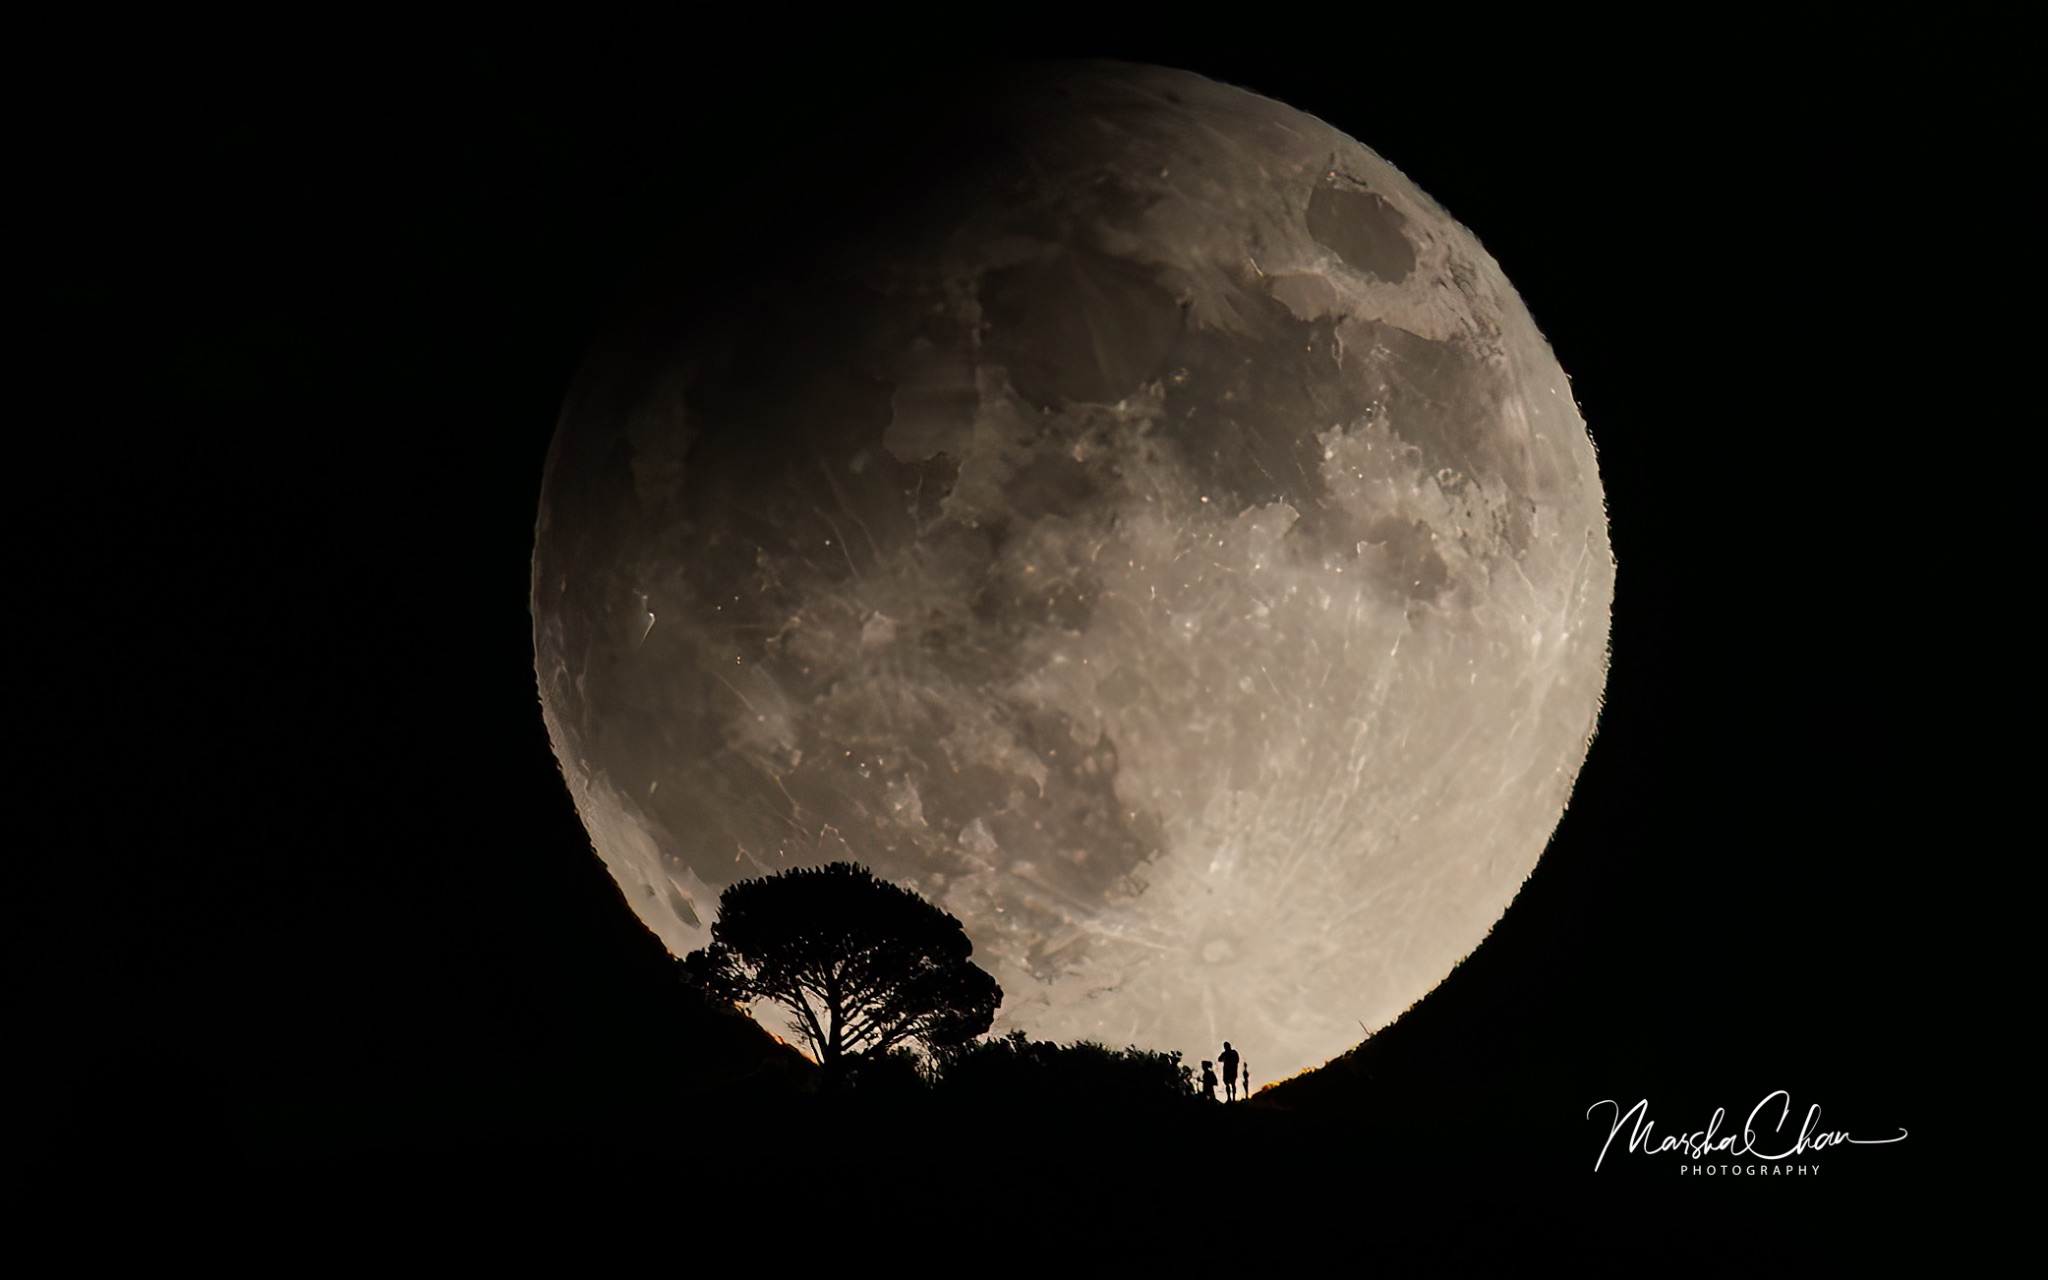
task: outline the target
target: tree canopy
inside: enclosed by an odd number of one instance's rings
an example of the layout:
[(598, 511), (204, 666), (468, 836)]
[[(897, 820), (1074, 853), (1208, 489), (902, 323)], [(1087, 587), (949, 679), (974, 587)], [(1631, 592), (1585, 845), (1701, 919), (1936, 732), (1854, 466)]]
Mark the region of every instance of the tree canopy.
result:
[(842, 862), (738, 882), (723, 892), (710, 946), (688, 956), (684, 968), (713, 995), (742, 1005), (767, 998), (793, 1014), (790, 1026), (833, 1080), (849, 1056), (882, 1054), (910, 1041), (935, 1051), (963, 1045), (989, 1030), (1003, 994), (993, 977), (971, 962), (972, 944), (958, 920), (912, 892), (879, 879), (864, 867)]

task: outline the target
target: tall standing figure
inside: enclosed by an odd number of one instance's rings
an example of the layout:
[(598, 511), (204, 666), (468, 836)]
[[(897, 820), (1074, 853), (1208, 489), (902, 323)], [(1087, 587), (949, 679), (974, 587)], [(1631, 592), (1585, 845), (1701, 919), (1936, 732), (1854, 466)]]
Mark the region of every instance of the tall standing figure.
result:
[(1222, 1067), (1225, 1096), (1226, 1101), (1234, 1101), (1236, 1096), (1240, 1059), (1239, 1053), (1226, 1040), (1218, 1059)]

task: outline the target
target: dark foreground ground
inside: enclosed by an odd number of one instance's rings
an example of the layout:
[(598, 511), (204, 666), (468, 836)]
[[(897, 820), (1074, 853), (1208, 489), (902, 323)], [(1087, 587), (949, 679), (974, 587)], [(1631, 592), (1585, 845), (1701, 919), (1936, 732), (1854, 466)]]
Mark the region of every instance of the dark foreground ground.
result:
[[(811, 1067), (742, 1018), (708, 1016), (672, 983), (659, 949), (637, 943), (611, 974), (619, 1008), (661, 1015), (610, 1024), (596, 1000), (578, 1045), (486, 1062), (445, 1057), (353, 1075), (314, 1059), (265, 1079), (122, 1080), (117, 1069), (72, 1078), (59, 1094), (69, 1105), (29, 1132), (11, 1198), (32, 1225), (109, 1259), (161, 1238), (265, 1259), (431, 1237), (481, 1255), (552, 1248), (641, 1250), (701, 1264), (725, 1248), (772, 1266), (878, 1248), (994, 1264), (1012, 1256), (1053, 1266), (1243, 1258), (1281, 1267), (1330, 1258), (1410, 1268), (1516, 1260), (1532, 1253), (1607, 1263), (1711, 1265), (1716, 1258), (1833, 1261), (1929, 1236), (1928, 1201), (1945, 1136), (1920, 1132), (1909, 1147), (1827, 1152), (1793, 1178), (1679, 1174), (1680, 1160), (1613, 1153), (1595, 1170), (1603, 1128), (1561, 1081), (1578, 1069), (1568, 1063), (1503, 1083), (1501, 1019), (1466, 1020), (1488, 1005), (1496, 968), (1475, 959), (1405, 1019), (1344, 1059), (1233, 1106), (1165, 1096), (1107, 1098), (1023, 1092), (964, 1098), (873, 1089), (822, 1096)], [(1873, 1122), (1884, 1101), (1845, 1090), (1828, 1099), (1831, 1113)], [(1656, 1113), (1667, 1128), (1690, 1117), (1659, 1092)]]
[(1453, 1124), (1425, 1129), (1348, 1123), (1250, 1106), (1171, 1118), (1012, 1109), (910, 1115), (821, 1106), (773, 1107), (679, 1104), (666, 1114), (650, 1106), (645, 1133), (571, 1127), (552, 1133), (452, 1133), (433, 1141), (342, 1143), (330, 1149), (184, 1161), (174, 1152), (107, 1151), (110, 1166), (51, 1169), (24, 1201), (37, 1223), (87, 1243), (87, 1253), (125, 1254), (134, 1237), (99, 1234), (107, 1218), (227, 1252), (298, 1251), (319, 1240), (347, 1247), (423, 1233), (491, 1253), (570, 1238), (591, 1249), (644, 1247), (701, 1264), (710, 1241), (739, 1242), (766, 1263), (882, 1247), (918, 1252), (970, 1241), (969, 1260), (1009, 1257), (1101, 1262), (1121, 1257), (1197, 1262), (1205, 1255), (1262, 1257), (1279, 1266), (1347, 1253), (1382, 1266), (1513, 1260), (1524, 1253), (1660, 1265), (1706, 1265), (1719, 1258), (1811, 1263), (1867, 1255), (1901, 1231), (1921, 1240), (1924, 1208), (1856, 1173), (1849, 1160), (1796, 1186), (1745, 1181), (1679, 1186), (1667, 1175), (1592, 1179), (1582, 1165), (1558, 1170), (1529, 1143), (1497, 1142)]

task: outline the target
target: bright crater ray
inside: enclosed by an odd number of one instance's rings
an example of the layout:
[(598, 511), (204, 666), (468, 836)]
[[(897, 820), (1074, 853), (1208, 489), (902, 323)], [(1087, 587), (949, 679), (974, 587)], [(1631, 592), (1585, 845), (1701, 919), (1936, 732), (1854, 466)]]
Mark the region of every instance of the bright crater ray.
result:
[(885, 218), (852, 218), (706, 322), (655, 324), (595, 354), (566, 406), (544, 483), (533, 578), (537, 665), (547, 724), (580, 813), (632, 906), (678, 955), (705, 943), (719, 890), (737, 878), (851, 857), (959, 915), (1008, 996), (997, 1028), (1209, 1054), (1229, 1037), (1265, 1080), (1320, 1063), (1401, 1013), (1486, 936), (1540, 856), (1586, 754), (1601, 697), (1613, 572), (1594, 453), (1560, 369), (1501, 271), (1464, 229), (1376, 155), (1313, 118), (1185, 72), (1084, 63), (997, 77), (946, 110), (976, 145), (943, 149)]

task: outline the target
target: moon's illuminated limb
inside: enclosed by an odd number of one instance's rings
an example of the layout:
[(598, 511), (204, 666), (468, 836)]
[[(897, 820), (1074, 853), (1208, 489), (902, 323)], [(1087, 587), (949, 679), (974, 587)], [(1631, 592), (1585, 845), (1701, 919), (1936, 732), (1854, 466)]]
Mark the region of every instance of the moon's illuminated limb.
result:
[(535, 561), (536, 656), (547, 722), (580, 812), (636, 911), (678, 953), (702, 944), (719, 888), (742, 876), (850, 856), (959, 915), (1008, 995), (1002, 1021), (1041, 1035), (1204, 1051), (1230, 1037), (1273, 1079), (1336, 1054), (1433, 987), (1499, 918), (1557, 823), (1594, 726), (1604, 674), (1612, 569), (1594, 454), (1560, 371), (1514, 292), (1474, 239), (1382, 160), (1318, 120), (1186, 73), (1094, 63), (991, 90), (985, 162), (932, 173), (925, 207), (848, 244), (787, 286), (734, 306), (732, 324), (648, 362), (595, 356), (565, 410), (545, 482)]

